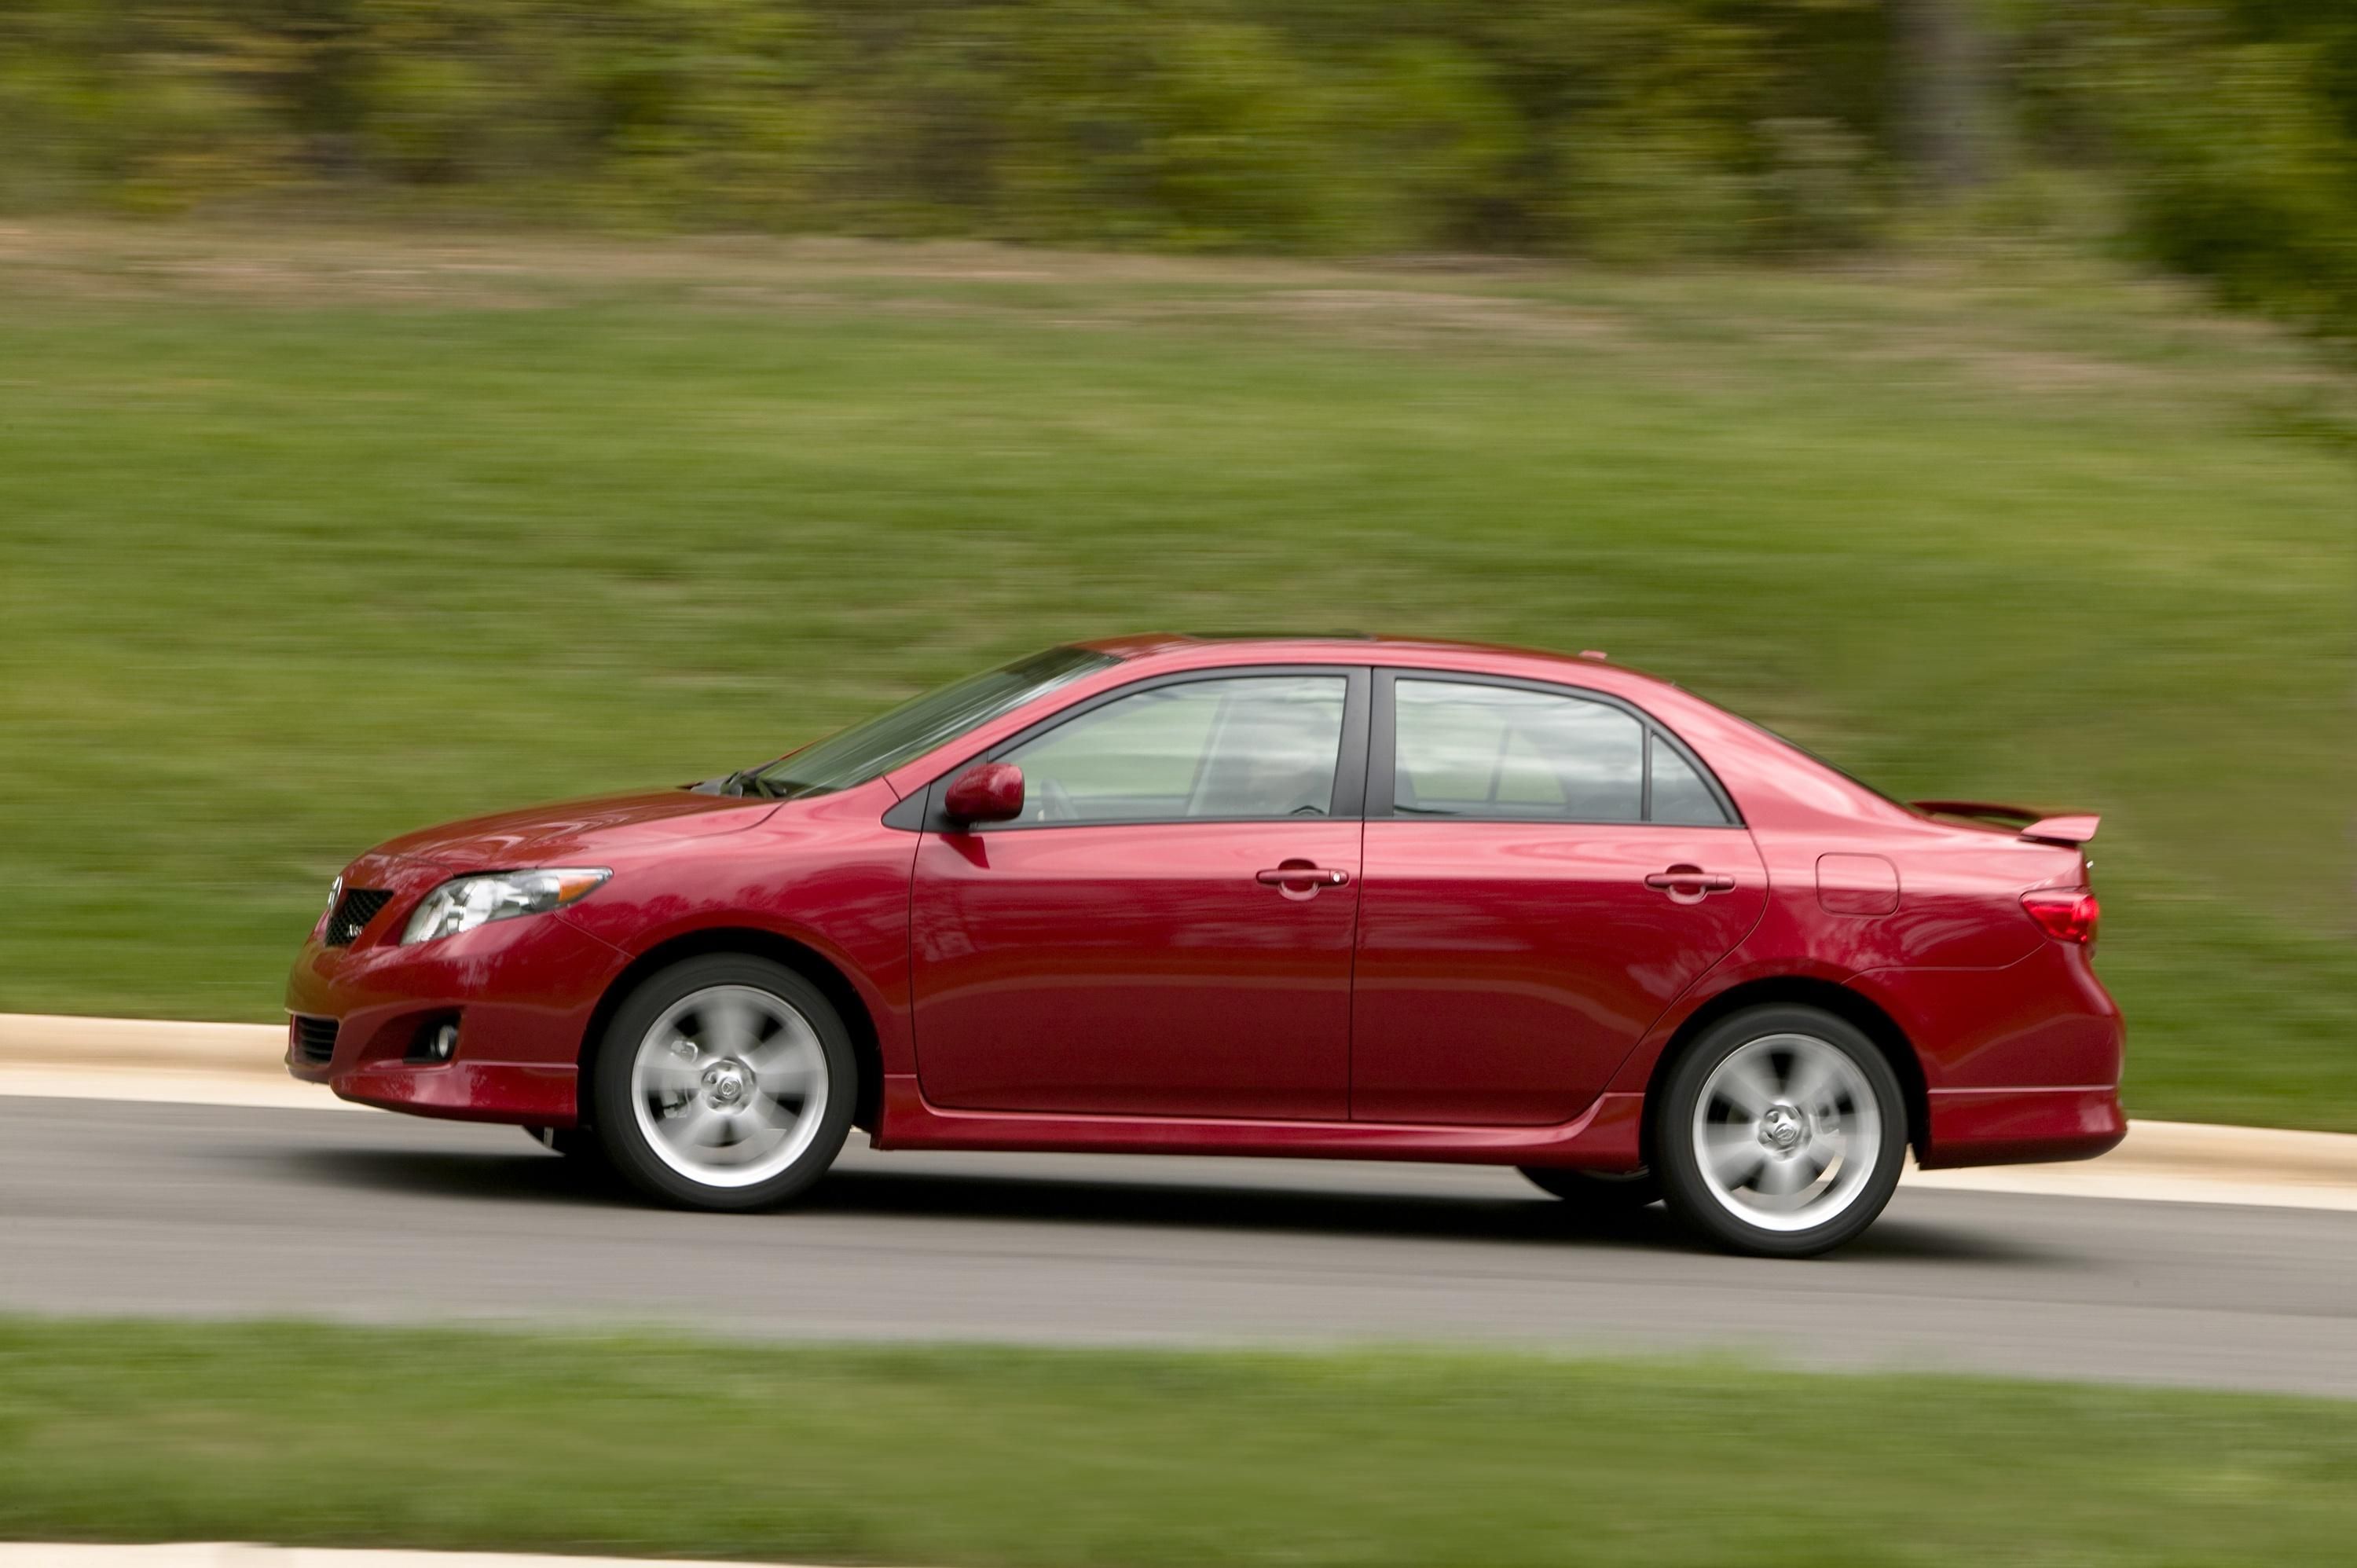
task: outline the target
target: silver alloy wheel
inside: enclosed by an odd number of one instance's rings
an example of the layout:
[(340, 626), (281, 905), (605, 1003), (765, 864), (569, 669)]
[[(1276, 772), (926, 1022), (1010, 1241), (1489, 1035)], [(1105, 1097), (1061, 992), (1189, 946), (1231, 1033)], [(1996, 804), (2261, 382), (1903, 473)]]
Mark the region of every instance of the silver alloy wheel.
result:
[(782, 998), (758, 987), (733, 984), (705, 987), (672, 1003), (643, 1036), (632, 1058), (630, 1097), (639, 1130), (655, 1156), (679, 1175), (708, 1187), (742, 1187), (759, 1184), (787, 1168), (810, 1147), (822, 1123), (830, 1086), (826, 1059), (817, 1034), (804, 1015)]
[(1720, 1205), (1746, 1224), (1782, 1233), (1811, 1230), (1838, 1217), (1866, 1190), (1881, 1154), (1882, 1115), (1870, 1081), (1847, 1051), (1814, 1036), (1781, 1032), (1747, 1041), (1713, 1068), (1696, 1101), (1692, 1128), (1695, 1159), (1706, 1188)]

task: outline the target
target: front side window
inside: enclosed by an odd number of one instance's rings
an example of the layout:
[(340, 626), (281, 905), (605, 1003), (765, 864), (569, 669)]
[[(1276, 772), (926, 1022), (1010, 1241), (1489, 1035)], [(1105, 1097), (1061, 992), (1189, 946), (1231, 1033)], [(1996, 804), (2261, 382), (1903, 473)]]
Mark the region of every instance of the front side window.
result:
[(1644, 816), (1646, 726), (1631, 714), (1610, 704), (1560, 694), (1468, 682), (1402, 678), (1394, 684), (1395, 727), (1394, 811), (1400, 815), (1602, 822), (1641, 821)]
[(1156, 686), (1102, 704), (1004, 754), (1025, 776), (1024, 823), (1099, 823), (1200, 820), (1256, 820), (1330, 816), (1347, 699), (1347, 678), (1340, 674), (1231, 677)]
[(877, 717), (838, 732), (748, 775), (754, 793), (790, 800), (845, 789), (877, 778), (984, 724), (1070, 682), (1116, 662), (1110, 655), (1061, 646), (967, 678), (913, 699)]

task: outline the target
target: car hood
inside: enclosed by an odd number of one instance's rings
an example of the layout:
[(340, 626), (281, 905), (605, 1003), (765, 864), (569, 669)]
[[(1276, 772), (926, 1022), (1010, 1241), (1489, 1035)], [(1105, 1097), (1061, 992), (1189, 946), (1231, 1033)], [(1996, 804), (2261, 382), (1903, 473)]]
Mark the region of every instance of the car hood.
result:
[(603, 796), (533, 807), (460, 821), (408, 833), (382, 844), (375, 853), (468, 869), (494, 869), (589, 860), (619, 849), (740, 832), (757, 824), (779, 809), (775, 800), (707, 795), (671, 789)]

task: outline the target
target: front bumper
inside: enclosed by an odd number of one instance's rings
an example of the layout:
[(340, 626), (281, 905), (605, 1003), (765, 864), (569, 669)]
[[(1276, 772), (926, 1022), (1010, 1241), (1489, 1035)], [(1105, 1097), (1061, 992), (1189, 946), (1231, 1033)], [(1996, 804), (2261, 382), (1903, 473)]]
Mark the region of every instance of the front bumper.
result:
[[(495, 922), (460, 935), (407, 948), (397, 945), (397, 931), (423, 886), (406, 890), (353, 946), (329, 948), (314, 936), (298, 954), (285, 991), (290, 1020), (286, 1066), (299, 1080), (326, 1083), (346, 1100), (419, 1115), (567, 1128), (578, 1124), (578, 1056), (596, 1006), (627, 959), (619, 950), (551, 914)], [(457, 1024), (457, 1047), (447, 1060), (434, 1060), (421, 1050), (421, 1042), (446, 1021)], [(313, 1058), (327, 1032), (315, 1027), (307, 1043), (295, 1020), (334, 1020), (333, 1044), (322, 1060)]]

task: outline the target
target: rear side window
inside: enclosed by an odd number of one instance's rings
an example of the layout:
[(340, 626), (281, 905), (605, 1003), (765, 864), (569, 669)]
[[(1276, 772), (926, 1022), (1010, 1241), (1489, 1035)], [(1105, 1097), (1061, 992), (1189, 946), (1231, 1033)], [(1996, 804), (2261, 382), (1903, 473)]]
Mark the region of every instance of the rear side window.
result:
[(1730, 819), (1713, 789), (1676, 746), (1657, 730), (1650, 736), (1650, 822), (1700, 826), (1730, 826)]
[(1394, 683), (1395, 722), (1394, 811), (1403, 814), (1586, 822), (1641, 822), (1646, 729), (1631, 714), (1604, 703), (1515, 688), (1404, 678)]
[(1631, 713), (1610, 703), (1561, 693), (1479, 683), (1402, 676), (1394, 684), (1394, 811), (1405, 816), (1594, 822), (1655, 822), (1690, 825), (1727, 825), (1730, 820), (1708, 783), (1674, 745)]

